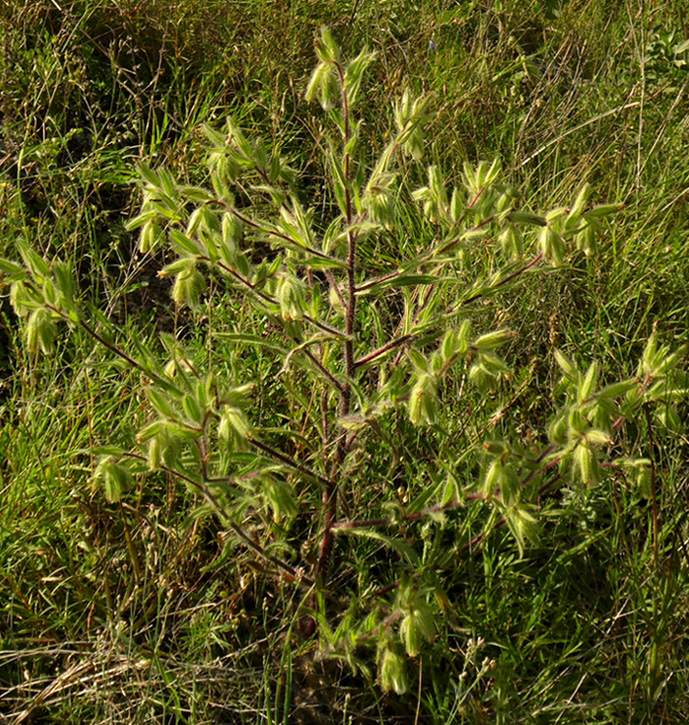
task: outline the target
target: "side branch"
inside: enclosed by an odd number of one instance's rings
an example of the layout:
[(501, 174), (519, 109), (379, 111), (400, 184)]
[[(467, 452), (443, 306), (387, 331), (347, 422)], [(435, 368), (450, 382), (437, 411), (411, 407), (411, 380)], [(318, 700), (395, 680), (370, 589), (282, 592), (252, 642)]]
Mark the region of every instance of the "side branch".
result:
[[(176, 470), (163, 465), (159, 468), (172, 476), (182, 479), (193, 488), (203, 495), (206, 500), (211, 504), (219, 516), (245, 544), (261, 557), (282, 570), (302, 586), (312, 587), (315, 581), (299, 570), (275, 556), (266, 552), (264, 548), (250, 538), (229, 516), (220, 502), (207, 485), (203, 484)], [(125, 453), (123, 456), (147, 462), (147, 458), (139, 454)]]
[[(411, 521), (418, 520), (437, 513), (442, 513), (460, 507), (465, 501), (472, 500), (479, 500), (487, 498), (481, 493), (467, 495), (461, 499), (453, 500), (445, 504), (438, 504), (416, 512), (405, 514), (400, 517), (390, 517), (366, 520), (362, 520), (347, 522), (340, 522), (333, 524), (332, 529), (338, 532), (345, 532), (360, 529), (399, 524), (402, 521)], [(491, 498), (499, 500), (497, 496)]]
[(373, 361), (388, 352), (404, 344), (413, 338), (413, 334), (408, 334), (389, 342), (365, 356), (355, 361), (354, 364), (355, 368), (366, 364)]
[[(541, 261), (544, 256), (541, 251), (533, 260), (499, 282), (493, 286), (489, 288), (491, 291), (500, 288), (530, 269)], [(462, 301), (459, 305), (448, 312), (450, 315), (458, 309), (467, 305), (476, 300), (485, 296), (486, 292), (482, 291)]]
[(331, 486), (333, 481), (311, 470), (302, 464), (294, 460), (287, 455), (252, 437), (248, 437), (248, 442), (256, 448), (260, 450), (272, 458), (281, 462), (308, 478), (325, 486)]
[[(204, 261), (214, 264), (224, 270), (247, 288), (260, 299), (272, 305), (280, 305), (277, 300), (260, 291), (257, 286), (230, 267), (222, 262), (212, 262), (207, 256), (199, 256), (198, 259)], [(322, 331), (327, 333), (335, 337), (342, 338), (346, 336), (342, 331), (320, 322), (308, 314), (304, 314), (303, 319)]]

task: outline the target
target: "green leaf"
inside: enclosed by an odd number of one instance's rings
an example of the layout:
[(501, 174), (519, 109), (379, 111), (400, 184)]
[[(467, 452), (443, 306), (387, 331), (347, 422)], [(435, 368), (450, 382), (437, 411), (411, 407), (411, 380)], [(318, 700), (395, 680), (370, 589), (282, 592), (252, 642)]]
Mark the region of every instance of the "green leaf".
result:
[(574, 380), (578, 379), (579, 373), (576, 365), (559, 350), (555, 350), (554, 352), (557, 363), (567, 378)]
[(16, 281), (26, 279), (28, 275), (25, 269), (20, 265), (4, 258), (0, 258), (0, 272), (7, 275), (11, 275), (11, 281)]
[(420, 564), (420, 558), (411, 546), (408, 545), (404, 539), (387, 536), (376, 530), (360, 528), (353, 528), (351, 529), (340, 529), (340, 532), (382, 542), (399, 553), (410, 565), (415, 567)]
[(603, 388), (599, 392), (599, 396), (602, 398), (612, 399), (626, 394), (638, 385), (638, 382), (634, 380), (627, 380), (611, 384)]
[(50, 268), (46, 261), (30, 247), (24, 242), (19, 239), (16, 243), (18, 250), (26, 266), (30, 271), (36, 281), (40, 283), (46, 278), (51, 276)]
[(543, 217), (532, 213), (521, 211), (513, 211), (508, 214), (507, 218), (513, 223), (518, 224), (526, 224), (544, 227), (547, 226), (547, 220)]
[(526, 542), (537, 543), (539, 538), (538, 533), (538, 521), (525, 506), (511, 506), (505, 512), (505, 519), (509, 528), (516, 540), (520, 551), (520, 555), (523, 555)]
[(329, 146), (327, 153), (328, 166), (331, 172), (331, 177), (333, 185), (333, 189), (342, 215), (346, 218), (348, 214), (347, 201), (348, 184), (344, 167), (344, 160), (339, 159), (333, 147)]
[(168, 418), (175, 418), (175, 412), (173, 407), (164, 395), (160, 392), (152, 387), (149, 387), (147, 391), (147, 395), (152, 404), (158, 411), (160, 413)]
[(588, 201), (590, 194), (590, 185), (587, 183), (583, 185), (569, 211), (568, 220), (576, 221), (580, 217), (584, 210)]
[(399, 288), (412, 286), (433, 284), (453, 280), (449, 277), (439, 277), (435, 275), (413, 274), (398, 274), (393, 277), (373, 283), (369, 282), (365, 282), (360, 286), (367, 286), (365, 293), (388, 288)]
[(605, 445), (609, 444), (613, 441), (608, 434), (604, 431), (596, 429), (590, 429), (586, 431), (585, 436), (586, 440), (592, 444), (597, 445)]
[(160, 433), (165, 427), (165, 421), (161, 420), (156, 420), (143, 428), (137, 435), (137, 442), (142, 443), (148, 441)]
[(607, 204), (603, 205), (598, 205), (584, 214), (587, 219), (595, 219), (609, 216), (618, 212), (625, 207), (623, 204)]
[(192, 423), (200, 426), (203, 424), (205, 412), (199, 404), (198, 400), (193, 395), (185, 395), (182, 402), (183, 408), (188, 418)]
[(137, 166), (137, 170), (141, 177), (151, 186), (156, 188), (162, 185), (158, 176), (152, 169), (148, 164), (142, 162)]
[(683, 430), (682, 422), (676, 407), (672, 405), (661, 405), (656, 412), (656, 416), (661, 425), (674, 434), (680, 434)]
[(481, 351), (492, 350), (504, 344), (516, 335), (513, 331), (506, 330), (500, 330), (485, 334), (481, 336), (473, 342), (473, 347)]
[(417, 350), (413, 348), (409, 348), (407, 353), (414, 368), (418, 373), (424, 373), (429, 371), (430, 367), (427, 359)]
[(364, 73), (368, 67), (376, 57), (376, 53), (363, 50), (347, 65), (344, 76), (344, 87), (347, 92), (350, 109), (355, 105)]
[(287, 355), (289, 351), (285, 348), (273, 342), (270, 338), (266, 338), (256, 335), (245, 333), (237, 333), (215, 332), (214, 337), (227, 340), (233, 343), (244, 343), (250, 346), (256, 346), (271, 350), (279, 354), (280, 356)]
[(202, 251), (198, 244), (185, 234), (176, 229), (170, 229), (169, 235), (173, 245), (179, 253), (194, 256), (201, 255)]
[(579, 384), (577, 398), (580, 404), (589, 399), (593, 394), (596, 385), (598, 368), (595, 361), (591, 363), (586, 374)]

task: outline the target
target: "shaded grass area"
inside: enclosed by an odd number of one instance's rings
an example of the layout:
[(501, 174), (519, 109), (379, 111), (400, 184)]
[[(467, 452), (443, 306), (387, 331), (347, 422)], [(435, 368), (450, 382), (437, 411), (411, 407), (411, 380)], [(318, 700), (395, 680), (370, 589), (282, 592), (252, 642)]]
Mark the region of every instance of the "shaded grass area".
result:
[[(266, 360), (236, 358), (215, 332), (252, 324), (241, 304), (225, 299), (191, 318), (177, 311), (155, 274), (162, 260), (140, 257), (124, 223), (139, 200), (131, 183), (137, 159), (167, 164), (192, 182), (205, 179), (198, 125), (231, 112), (255, 132), (280, 141), (304, 176), (304, 197), (325, 204), (321, 156), (324, 119), (301, 99), (313, 62), (313, 33), (325, 21), (350, 55), (366, 43), (378, 52), (363, 109), (365, 137), (376, 145), (383, 140), (392, 101), (405, 85), (432, 95), (428, 155), (456, 179), (463, 161), (498, 156), (533, 210), (565, 201), (587, 180), (597, 201), (622, 201), (627, 205), (596, 256), (535, 278), (474, 314), (478, 322), (499, 322), (520, 333), (509, 356), (516, 370), (502, 427), (537, 437), (553, 408), (554, 346), (585, 364), (596, 357), (606, 373), (629, 372), (655, 324), (665, 340), (687, 341), (688, 231), (688, 53), (674, 50), (689, 34), (687, 12), (678, 0), (647, 6), (572, 0), (558, 3), (334, 2), (46, 2), (9, 3), (1, 11), (0, 255), (13, 257), (16, 236), (71, 262), (85, 296), (121, 327), (122, 341), (140, 324), (150, 338), (160, 329), (176, 331), (213, 366), (264, 370), (254, 413), (265, 425), (304, 414), (286, 405), (283, 384), (308, 397), (297, 377), (279, 384)], [(633, 494), (623, 476), (611, 478), (588, 498), (584, 513), (561, 491), (547, 505), (571, 514), (545, 525), (544, 544), (518, 558), (511, 540), (498, 534), (453, 564), (446, 631), (435, 648), (446, 656), (423, 655), (415, 664), (419, 693), (382, 696), (368, 678), (314, 657), (314, 646), (295, 634), (300, 594), (288, 584), (273, 586), (213, 520), (194, 514), (197, 501), (162, 475), (121, 505), (110, 505), (91, 485), (94, 445), (126, 444), (146, 416), (138, 376), (113, 370), (101, 352), (77, 334), (65, 338), (53, 362), (38, 361), (23, 351), (4, 295), (1, 337), (0, 524), (0, 711), (12, 722), (327, 722), (682, 723), (687, 706), (687, 493), (686, 438), (627, 429), (628, 444), (655, 460), (661, 497), (656, 534), (650, 502)], [(402, 420), (393, 420), (388, 431), (405, 451), (391, 484), (421, 489), (422, 463), (436, 456), (426, 440)], [(498, 402), (466, 394), (451, 417), (458, 449), (489, 424)], [(392, 238), (370, 254), (392, 257), (428, 232), (410, 211), (407, 239)], [(377, 460), (370, 440), (371, 476), (361, 487), (372, 508), (390, 462)], [(358, 564), (380, 555), (375, 547), (344, 542), (355, 577)], [(477, 523), (461, 511), (450, 523), (468, 540)], [(447, 400), (460, 399), (461, 380), (444, 391)], [(491, 254), (476, 249), (487, 273)]]

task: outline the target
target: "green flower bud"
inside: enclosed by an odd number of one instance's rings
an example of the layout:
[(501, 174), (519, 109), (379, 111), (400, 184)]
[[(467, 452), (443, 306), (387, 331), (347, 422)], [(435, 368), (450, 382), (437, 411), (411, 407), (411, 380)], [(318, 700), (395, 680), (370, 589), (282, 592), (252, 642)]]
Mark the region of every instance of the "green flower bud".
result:
[(409, 656), (414, 657), (418, 655), (421, 649), (423, 642), (432, 638), (435, 633), (435, 625), (431, 608), (426, 602), (417, 601), (410, 609), (409, 613), (403, 618), (400, 628), (400, 633), (402, 641)]
[(273, 512), (273, 518), (276, 523), (280, 523), (285, 519), (290, 519), (295, 517), (298, 512), (298, 508), (293, 496), (292, 490), (286, 482), (269, 477), (264, 477), (263, 482), (263, 487), (264, 495)]
[(635, 467), (635, 480), (637, 491), (642, 498), (650, 499), (652, 496), (652, 479), (650, 466), (646, 465), (642, 465)]
[(504, 479), (504, 468), (500, 459), (494, 459), (491, 463), (487, 471), (483, 487), (485, 496), (489, 498), (495, 490), (500, 488)]
[(499, 241), (504, 254), (509, 257), (516, 260), (521, 256), (522, 250), (522, 239), (520, 234), (514, 225), (510, 224), (499, 234)]
[(576, 236), (576, 242), (577, 248), (584, 252), (585, 256), (590, 256), (595, 253), (597, 249), (596, 234), (596, 226), (592, 223), (587, 223)]
[(574, 450), (574, 462), (579, 471), (582, 482), (586, 484), (597, 484), (600, 478), (598, 461), (594, 451), (586, 443), (582, 443)]
[(130, 471), (114, 456), (107, 456), (100, 461), (94, 473), (94, 479), (103, 483), (106, 498), (109, 503), (116, 503), (120, 501), (122, 494), (126, 492), (130, 487), (132, 481)]
[(248, 437), (249, 433), (249, 427), (243, 412), (238, 408), (226, 405), (222, 407), (220, 423), (218, 427), (218, 434), (220, 438), (227, 441), (235, 434), (244, 439)]
[(26, 333), (27, 347), (32, 351), (36, 351), (39, 347), (44, 354), (51, 354), (55, 348), (55, 342), (56, 332), (50, 311), (44, 307), (40, 307), (32, 311), (27, 322)]
[(278, 282), (277, 297), (283, 319), (288, 320), (299, 320), (303, 319), (305, 306), (302, 289), (303, 285), (297, 278), (288, 274), (284, 274)]
[(155, 251), (160, 244), (163, 237), (159, 225), (154, 221), (149, 221), (141, 227), (139, 242), (139, 251), (144, 254), (150, 251)]
[(408, 689), (408, 683), (405, 659), (388, 645), (383, 650), (380, 669), (380, 679), (382, 689), (387, 692), (394, 690), (398, 695), (402, 695), (406, 693)]
[(188, 304), (193, 307), (197, 305), (201, 294), (205, 287), (205, 279), (198, 271), (194, 265), (176, 275), (175, 281), (172, 292), (172, 298), (177, 305)]
[(503, 441), (497, 440), (488, 440), (483, 443), (483, 447), (490, 455), (495, 456), (502, 456), (506, 454), (509, 450), (507, 446)]
[(345, 309), (340, 298), (340, 296), (335, 289), (331, 285), (329, 292), (329, 301), (332, 308), (339, 314), (345, 314)]
[(428, 424), (434, 424), (437, 418), (439, 403), (437, 395), (437, 382), (435, 376), (427, 373), (422, 373), (418, 378), (410, 394), (408, 406), (409, 414), (411, 422), (415, 425)]
[(563, 445), (567, 439), (568, 425), (567, 417), (563, 415), (558, 417), (550, 424), (548, 433), (550, 440)]
[(541, 230), (540, 237), (540, 248), (545, 258), (554, 266), (559, 266), (563, 264), (565, 255), (565, 250), (564, 241), (561, 235), (555, 231), (548, 225)]
[(149, 470), (154, 471), (159, 470), (162, 466), (170, 467), (174, 467), (181, 449), (182, 444), (182, 440), (171, 432), (169, 424), (163, 421), (160, 429), (149, 441), (148, 462), (149, 460)]

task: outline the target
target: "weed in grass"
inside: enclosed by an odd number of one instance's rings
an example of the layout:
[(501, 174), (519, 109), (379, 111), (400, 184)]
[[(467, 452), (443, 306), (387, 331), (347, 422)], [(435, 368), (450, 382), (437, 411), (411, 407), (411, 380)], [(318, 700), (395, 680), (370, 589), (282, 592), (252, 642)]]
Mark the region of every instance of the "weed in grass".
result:
[[(162, 336), (168, 362), (135, 333), (129, 352), (102, 318), (89, 322), (79, 304), (69, 268), (18, 243), (24, 264), (1, 261), (15, 311), (23, 318), (28, 350), (54, 355), (60, 319), (95, 340), (141, 380), (154, 419), (137, 434), (137, 446), (129, 450), (110, 444), (101, 449), (95, 475), (109, 503), (119, 505), (133, 583), (118, 599), (118, 612), (141, 611), (125, 638), (139, 639), (150, 607), (158, 613), (153, 659), (166, 692), (163, 709), (184, 718), (190, 705), (181, 701), (158, 652), (164, 639), (165, 616), (159, 604), (160, 584), (175, 586), (167, 574), (146, 594), (147, 569), (132, 542), (131, 524), (150, 525), (127, 501), (145, 498), (144, 481), (157, 472), (202, 499), (192, 530), (197, 535), (211, 513), (230, 531), (227, 544), (259, 559), (239, 558), (277, 582), (258, 585), (291, 618), (275, 696), (266, 680), (264, 705), (271, 718), (289, 716), (293, 661), (289, 649), (297, 628), (308, 638), (317, 631), (323, 656), (344, 660), (354, 672), (401, 696), (413, 690), (410, 664), (422, 687), (424, 662), (447, 662), (453, 652), (451, 624), (462, 604), (454, 603), (458, 567), (471, 567), (473, 549), (503, 528), (511, 533), (522, 558), (527, 544), (547, 540), (547, 527), (539, 537), (539, 509), (556, 525), (566, 510), (581, 515), (603, 480), (618, 475), (653, 502), (653, 553), (661, 555), (654, 460), (621, 448), (619, 429), (640, 416), (650, 437), (656, 423), (676, 432), (681, 428), (676, 406), (684, 397), (678, 357), (651, 335), (636, 371), (623, 381), (601, 385), (597, 363), (581, 369), (559, 350), (555, 355), (562, 375), (554, 390), (560, 405), (547, 431), (524, 440), (499, 422), (512, 401), (502, 395), (510, 370), (494, 352), (514, 337), (506, 328), (471, 334), (472, 325), (486, 326), (484, 317), (469, 310), (531, 276), (542, 261), (559, 268), (575, 246), (585, 256), (594, 255), (604, 219), (620, 210), (617, 204), (590, 206), (585, 185), (572, 204), (540, 215), (520, 209), (498, 163), (464, 164), (463, 187), (449, 187), (436, 164), (427, 168), (427, 181), (405, 201), (399, 190), (400, 154), (420, 160), (426, 103), (407, 92), (395, 106), (395, 132), (375, 163), (368, 165), (359, 153), (359, 125), (354, 115), (363, 73), (375, 56), (365, 51), (347, 64), (326, 29), (317, 44), (318, 61), (306, 97), (319, 100), (337, 133), (321, 147), (329, 177), (328, 219), (302, 203), (294, 187), (296, 174), (277, 150), (249, 137), (230, 119), (224, 135), (208, 126), (211, 189), (179, 184), (168, 170), (141, 165), (144, 206), (129, 228), (140, 229), (140, 251), (154, 251), (167, 241), (178, 256), (160, 274), (173, 277), (174, 304), (201, 308), (207, 281), (200, 268), (227, 285), (254, 309), (243, 328), (217, 330), (203, 354), (192, 355), (173, 335)], [(442, 705), (459, 714), (480, 706), (474, 695), (497, 665), (498, 653), (477, 661), (477, 639), (461, 655), (455, 700)], [(476, 619), (489, 629), (506, 583), (484, 569)], [(397, 225), (401, 216), (416, 220), (418, 203), (433, 240), (425, 244)], [(502, 406), (489, 431), (475, 428), (476, 410), (492, 399)], [(265, 376), (263, 355), (281, 384), (256, 400), (255, 390)], [(573, 494), (561, 512), (546, 502), (558, 487)], [(466, 404), (467, 427), (455, 431), (447, 413)], [(535, 618), (545, 619), (546, 596), (536, 596), (532, 603)], [(459, 369), (462, 383), (453, 400), (451, 369)], [(500, 709), (500, 683), (484, 693)], [(519, 572), (502, 553), (493, 566)], [(549, 638), (534, 641), (533, 652), (542, 652), (553, 644)], [(384, 240), (398, 241), (381, 258), (375, 252)], [(658, 678), (651, 673), (645, 699), (653, 698)], [(261, 410), (270, 400), (282, 397), (272, 411)], [(559, 576), (554, 576), (547, 596), (558, 589)], [(215, 621), (213, 638), (223, 630)]]
[[(266, 3), (187, 5), (187, 20), (203, 10), (203, 40), (190, 49), (175, 8), (146, 4), (147, 18), (130, 16), (137, 6), (96, 3), (59, 3), (8, 3), (1, 9), (3, 145), (11, 154), (0, 154), (3, 256), (15, 257), (14, 239), (25, 234), (46, 253), (72, 259), (82, 291), (118, 323), (142, 312), (181, 334), (194, 355), (230, 374), (224, 340), (207, 333), (247, 326), (260, 337), (275, 332), (240, 305), (209, 292), (200, 318), (175, 315), (164, 286), (149, 294), (158, 261), (147, 261), (143, 268), (120, 218), (130, 215), (133, 191), (122, 187), (134, 158), (149, 151), (187, 183), (206, 184), (196, 137), (183, 132), (186, 104), (201, 110), (191, 124), (232, 111), (253, 134), (276, 139), (300, 174), (300, 195), (326, 216), (325, 172), (309, 141), (322, 138), (323, 120), (298, 101), (309, 74), (313, 28), (326, 19), (351, 50), (367, 42), (379, 52), (358, 114), (365, 120), (361, 144), (381, 147), (389, 121), (383, 110), (402, 84), (436, 95), (426, 127), (427, 153), (457, 186), (463, 159), (502, 157), (527, 209), (567, 205), (586, 178), (595, 197), (627, 202), (593, 257), (528, 279), (528, 295), (521, 284), (470, 310), (476, 325), (508, 327), (518, 334), (501, 350), (515, 369), (504, 403), (475, 393), (452, 374), (444, 381), (443, 398), (462, 402), (444, 421), (457, 450), (485, 427), (543, 443), (543, 423), (557, 408), (550, 391), (560, 375), (551, 348), (560, 347), (579, 362), (596, 358), (606, 379), (613, 370), (630, 377), (656, 321), (662, 338), (686, 341), (686, 118), (682, 69), (654, 64), (656, 36), (674, 29), (678, 44), (687, 33), (684, 4), (667, 0), (636, 14), (617, 4), (569, 2), (547, 16), (538, 5), (508, 2), (441, 8), (434, 3), (357, 4), (355, 24), (348, 3)], [(141, 634), (124, 645), (114, 621), (132, 572), (120, 505), (109, 505), (90, 485), (89, 424), (98, 445), (113, 436), (124, 446), (133, 434), (130, 423), (147, 415), (137, 376), (123, 376), (115, 398), (111, 384), (118, 374), (80, 334), (56, 339), (63, 359), (54, 375), (15, 345), (17, 322), (4, 298), (1, 464), (4, 541), (1, 564), (3, 615), (3, 708), (21, 710), (43, 687), (57, 686), (39, 716), (49, 721), (132, 721), (166, 715), (147, 704), (171, 702), (155, 672), (133, 666), (155, 645), (184, 707), (190, 701), (197, 721), (255, 721), (261, 716), (255, 695), (263, 686), (261, 650), (283, 651), (283, 603), (275, 600), (269, 625), (278, 636), (269, 644), (256, 625), (257, 580), (210, 518), (195, 525), (186, 515), (195, 502), (168, 480), (149, 480), (143, 496), (124, 501), (133, 546), (145, 575), (146, 595), (133, 597), (123, 619)], [(450, 712), (464, 721), (684, 722), (687, 671), (680, 657), (686, 624), (680, 596), (671, 619), (669, 656), (654, 658), (657, 689), (648, 688), (654, 615), (648, 602), (662, 600), (665, 580), (685, 591), (686, 452), (654, 423), (659, 548), (666, 578), (650, 575), (653, 568), (652, 504), (618, 471), (602, 480), (592, 508), (554, 496), (549, 505), (567, 504), (570, 515), (555, 526), (544, 512), (551, 557), (532, 545), (524, 551), (542, 595), (536, 608), (519, 560), (507, 556), (514, 544), (499, 532), (474, 550), (448, 587), (450, 600), (463, 604), (449, 622), (449, 657), (434, 671), (432, 658), (422, 654), (424, 694), (420, 722), (446, 722)], [(86, 82), (54, 96), (52, 136), (74, 143), (59, 104), (68, 96), (71, 108), (95, 109), (90, 156), (80, 159), (71, 150), (32, 157), (30, 187), (64, 200), (59, 213), (24, 214), (17, 203), (16, 142), (28, 128), (27, 148), (42, 148), (46, 98), (38, 78), (10, 103), (17, 73), (32, 74), (31, 57), (6, 54), (10, 43), (61, 64), (62, 49), (69, 51), (63, 79), (84, 60)], [(397, 432), (396, 459), (386, 459), (384, 445), (368, 451), (371, 478), (389, 476), (402, 499), (431, 456), (426, 435), (399, 417), (383, 431)], [(255, 426), (276, 427), (295, 415), (276, 376), (282, 366), (262, 351)], [(382, 236), (361, 263), (371, 270), (413, 255), (409, 240), (432, 239), (433, 227), (405, 203), (399, 213), (408, 241)], [(455, 694), (466, 639), (482, 635), (497, 666), (459, 710)], [(83, 540), (74, 553), (85, 560), (67, 579), (52, 580), (53, 568), (37, 577), (34, 540), (65, 550), (84, 526), (98, 550), (87, 555)], [(225, 644), (204, 650), (186, 626), (197, 605), (216, 611)], [(498, 579), (508, 581), (490, 600), (500, 616), (488, 619), (484, 605), (483, 556), (506, 558)], [(30, 413), (44, 457), (54, 457), (60, 473), (45, 479), (18, 429)], [(24, 492), (49, 486), (56, 502), (80, 501), (75, 525), (54, 526), (60, 509)], [(377, 696), (348, 679), (348, 712), (375, 717)], [(620, 447), (649, 456), (645, 421), (618, 428)], [(340, 550), (342, 560), (365, 559), (381, 577), (388, 564), (356, 539)], [(149, 86), (148, 68), (178, 62), (197, 52), (184, 72), (165, 70), (175, 85)], [(469, 506), (440, 545), (481, 526), (480, 509)], [(65, 688), (75, 660), (110, 674)], [(88, 617), (80, 607), (47, 607), (55, 589), (77, 602), (79, 589), (89, 591)], [(98, 187), (101, 152), (119, 176), (92, 191), (79, 169), (86, 168)], [(600, 591), (597, 628), (584, 626), (589, 601)], [(149, 55), (136, 86), (130, 74), (138, 47)], [(404, 164), (405, 182), (412, 188), (423, 185), (418, 166)], [(62, 447), (63, 431), (73, 429), (72, 410), (91, 410)], [(234, 351), (235, 366), (257, 368), (250, 350)], [(295, 697), (312, 691), (324, 693), (317, 681), (295, 681)], [(74, 359), (90, 361), (88, 380), (71, 372)], [(560, 612), (558, 638), (548, 645), (555, 604)], [(84, 11), (91, 19), (65, 43), (70, 28)], [(547, 569), (570, 549), (575, 566)], [(355, 510), (376, 500), (353, 490)], [(410, 692), (405, 711), (413, 717), (418, 703)], [(158, 615), (167, 623), (145, 642)], [(119, 38), (111, 61), (106, 38)], [(33, 616), (15, 607), (24, 595)], [(280, 671), (275, 661), (270, 679), (274, 691)], [(434, 58), (426, 53), (430, 36), (437, 42)], [(50, 418), (36, 416), (49, 400)], [(292, 672), (300, 672), (306, 660), (296, 658)], [(332, 707), (344, 700), (329, 689)], [(67, 642), (64, 625), (80, 642)], [(212, 561), (220, 566), (198, 576)], [(572, 574), (573, 587), (560, 586)]]

